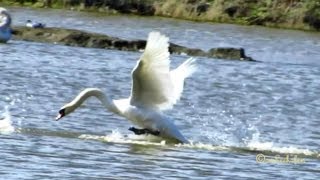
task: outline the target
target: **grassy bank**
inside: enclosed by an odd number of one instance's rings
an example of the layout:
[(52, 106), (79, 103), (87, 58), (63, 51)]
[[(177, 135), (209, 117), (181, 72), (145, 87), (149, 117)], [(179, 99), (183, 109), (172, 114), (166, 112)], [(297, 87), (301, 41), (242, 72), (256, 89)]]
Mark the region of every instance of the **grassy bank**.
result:
[(9, 5), (31, 6), (36, 7), (62, 8), (78, 10), (98, 11), (106, 13), (122, 13), (154, 16), (162, 16), (189, 20), (210, 22), (229, 23), (248, 25), (259, 25), (272, 27), (320, 31), (320, 0), (156, 0), (71, 0), (2, 0), (2, 3)]

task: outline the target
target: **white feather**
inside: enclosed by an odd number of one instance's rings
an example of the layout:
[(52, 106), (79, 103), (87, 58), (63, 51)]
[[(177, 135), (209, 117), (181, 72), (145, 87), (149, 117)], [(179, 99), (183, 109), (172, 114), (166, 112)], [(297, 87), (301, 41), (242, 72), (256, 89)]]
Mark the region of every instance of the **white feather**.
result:
[(146, 48), (136, 66), (132, 72), (132, 80), (133, 82), (131, 94), (129, 98), (117, 100), (112, 100), (100, 90), (96, 88), (90, 88), (83, 91), (72, 101), (61, 108), (57, 120), (72, 112), (77, 108), (88, 98), (92, 96), (98, 98), (107, 109), (130, 120), (132, 123), (149, 130), (154, 131), (158, 131), (162, 137), (173, 139), (182, 143), (188, 143), (187, 139), (183, 136), (171, 120), (160, 111), (171, 108), (179, 100), (183, 90), (184, 80), (192, 74), (196, 69), (195, 64), (194, 65), (195, 59), (190, 58), (183, 63), (178, 67), (172, 71), (170, 71), (169, 48), (168, 38), (158, 32), (151, 32), (149, 35)]
[(196, 69), (195, 64), (194, 66), (195, 59), (191, 58), (187, 60), (177, 68), (170, 72), (169, 45), (169, 39), (165, 36), (157, 32), (150, 32), (145, 50), (132, 73), (133, 84), (132, 89), (131, 95), (131, 99), (130, 104), (138, 106), (142, 106), (159, 110), (164, 110), (172, 108), (175, 103), (180, 99), (183, 89), (184, 80), (192, 74)]

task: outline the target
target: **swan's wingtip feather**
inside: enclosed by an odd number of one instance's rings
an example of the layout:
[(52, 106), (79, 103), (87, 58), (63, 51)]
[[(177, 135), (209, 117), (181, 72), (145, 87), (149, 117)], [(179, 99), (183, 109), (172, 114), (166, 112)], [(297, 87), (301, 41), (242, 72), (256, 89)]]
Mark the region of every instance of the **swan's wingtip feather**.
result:
[(166, 35), (159, 33), (161, 32), (155, 31), (153, 31), (149, 33), (148, 38), (148, 43), (149, 41), (153, 42), (162, 41), (166, 43), (168, 43), (169, 39)]
[(154, 37), (165, 36), (166, 38), (166, 36), (162, 34), (158, 31), (152, 31), (149, 33), (149, 37)]
[(197, 65), (196, 63), (197, 59), (193, 57), (188, 58), (183, 64), (182, 67), (183, 68), (185, 73), (185, 77), (189, 77), (190, 76), (197, 71), (198, 67), (197, 69)]

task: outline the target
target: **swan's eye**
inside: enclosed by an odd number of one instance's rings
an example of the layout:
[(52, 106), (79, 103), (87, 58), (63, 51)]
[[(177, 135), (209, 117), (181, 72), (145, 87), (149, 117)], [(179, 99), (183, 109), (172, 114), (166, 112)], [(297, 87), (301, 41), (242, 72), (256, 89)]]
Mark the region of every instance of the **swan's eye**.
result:
[(59, 112), (58, 116), (54, 119), (58, 120), (65, 116), (65, 109), (60, 109)]
[(61, 109), (60, 111), (59, 109), (59, 114), (62, 116), (66, 115), (65, 114), (65, 109)]

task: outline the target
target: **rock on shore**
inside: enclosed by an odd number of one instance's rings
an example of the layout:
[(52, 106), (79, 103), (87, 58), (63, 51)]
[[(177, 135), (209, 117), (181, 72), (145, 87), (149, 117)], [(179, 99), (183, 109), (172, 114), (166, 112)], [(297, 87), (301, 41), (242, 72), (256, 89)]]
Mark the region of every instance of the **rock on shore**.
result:
[[(82, 31), (78, 30), (57, 28), (41, 28), (37, 29), (25, 27), (14, 27), (13, 30), (14, 38), (18, 40), (22, 40), (39, 42), (59, 44), (63, 45), (80, 47), (97, 48), (112, 49), (130, 51), (138, 51), (144, 49), (146, 44), (146, 40), (126, 40), (115, 37), (111, 37), (107, 35)], [(223, 48), (213, 48), (206, 52), (200, 49), (195, 49), (189, 48), (172, 43), (170, 43), (169, 52), (179, 54), (184, 54), (192, 56), (201, 56), (221, 59), (240, 60), (253, 61), (253, 59), (246, 56), (243, 48), (232, 48), (227, 47)]]

